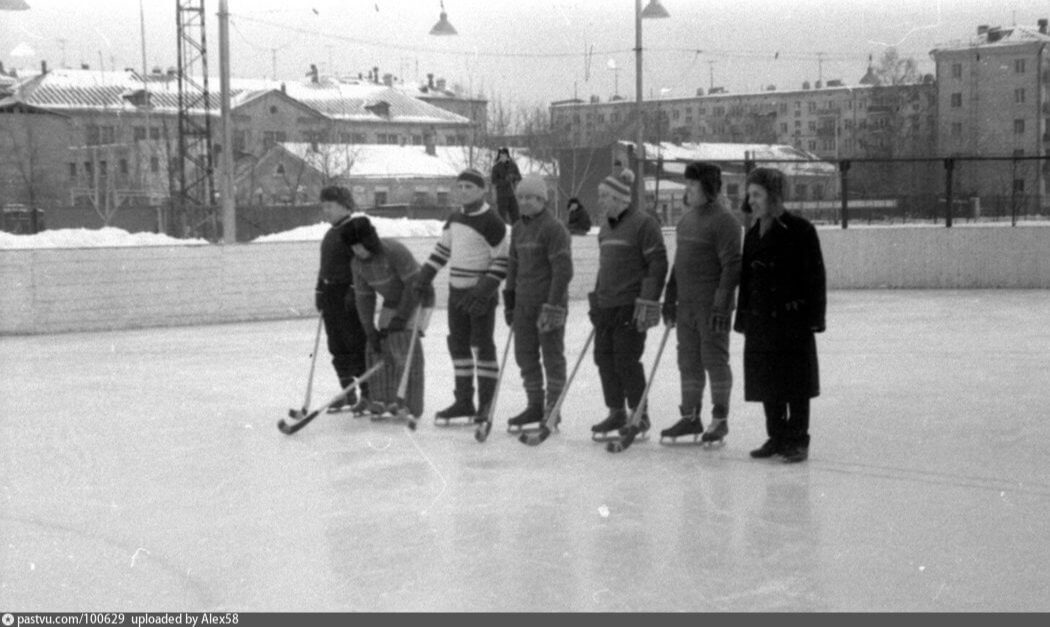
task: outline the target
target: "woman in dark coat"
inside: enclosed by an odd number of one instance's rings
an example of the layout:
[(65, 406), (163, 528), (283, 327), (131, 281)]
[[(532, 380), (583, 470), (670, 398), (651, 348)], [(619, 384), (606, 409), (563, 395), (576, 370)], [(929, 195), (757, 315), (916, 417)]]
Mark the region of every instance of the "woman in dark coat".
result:
[(497, 159), (491, 170), (491, 182), (495, 191), (498, 212), (506, 224), (511, 225), (518, 220), (519, 210), (515, 194), (515, 188), (522, 178), (518, 167), (511, 158), (508, 148), (504, 147), (498, 150)]
[(808, 432), (810, 399), (819, 395), (819, 375), (815, 333), (824, 332), (826, 307), (826, 278), (817, 231), (809, 221), (783, 209), (785, 175), (773, 168), (757, 168), (747, 178), (747, 193), (744, 212), (754, 211), (756, 220), (744, 237), (742, 269), (735, 330), (744, 334), (744, 400), (763, 402), (768, 440), (750, 455), (756, 459), (781, 455), (786, 462), (799, 462), (807, 459), (810, 437)]
[(592, 225), (589, 215), (587, 211), (576, 197), (569, 198), (567, 206), (568, 210), (567, 223), (567, 227), (571, 235), (586, 235), (590, 230)]

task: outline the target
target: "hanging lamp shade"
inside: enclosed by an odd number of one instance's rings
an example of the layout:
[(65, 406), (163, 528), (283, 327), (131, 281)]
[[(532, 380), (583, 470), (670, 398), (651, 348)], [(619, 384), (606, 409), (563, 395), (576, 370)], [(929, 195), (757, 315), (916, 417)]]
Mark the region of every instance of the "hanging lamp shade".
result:
[(439, 20), (432, 28), (429, 33), (430, 35), (439, 36), (457, 35), (458, 33), (448, 20), (448, 18), (442, 0), (441, 5), (441, 10)]
[(669, 18), (670, 16), (666, 9), (661, 5), (659, 0), (650, 0), (648, 5), (643, 10), (640, 16), (644, 19)]

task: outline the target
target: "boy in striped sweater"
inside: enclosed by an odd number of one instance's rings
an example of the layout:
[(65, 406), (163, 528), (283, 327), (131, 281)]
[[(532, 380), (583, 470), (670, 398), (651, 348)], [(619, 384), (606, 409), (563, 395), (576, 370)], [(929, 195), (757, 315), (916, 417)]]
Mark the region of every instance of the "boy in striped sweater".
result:
[[(468, 168), (458, 175), (455, 191), (462, 208), (452, 214), (444, 226), (440, 240), (420, 271), (416, 289), (425, 290), (430, 287), (437, 272), (449, 263), (448, 337), (447, 342), (455, 373), (454, 404), (436, 413), (436, 418), (447, 422), (454, 418), (467, 417), (479, 422), (484, 421), (494, 396), (499, 372), (496, 349), (493, 337), (499, 285), (507, 275), (509, 245), (506, 224), (484, 200), (486, 179), (476, 169)], [(475, 371), (477, 376), (478, 405), (474, 404), (474, 381)]]

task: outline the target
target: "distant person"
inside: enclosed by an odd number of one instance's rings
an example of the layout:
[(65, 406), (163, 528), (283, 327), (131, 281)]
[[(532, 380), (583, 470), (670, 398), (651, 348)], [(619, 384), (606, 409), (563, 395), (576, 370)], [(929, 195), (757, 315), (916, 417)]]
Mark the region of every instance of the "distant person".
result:
[[(455, 190), (456, 200), (462, 206), (446, 220), (439, 241), (420, 271), (416, 290), (429, 289), (438, 271), (449, 263), (448, 346), (455, 374), (454, 403), (436, 414), (436, 418), (448, 423), (451, 419), (465, 417), (481, 423), (485, 420), (494, 397), (499, 370), (496, 347), (493, 338), (499, 286), (507, 274), (509, 239), (507, 226), (484, 200), (486, 181), (479, 171), (469, 168), (458, 174)], [(474, 403), (474, 384), (475, 370), (477, 374), (478, 405)]]
[(512, 159), (508, 148), (502, 146), (498, 151), (496, 161), (491, 170), (491, 180), (495, 193), (499, 215), (507, 225), (512, 225), (519, 217), (519, 209), (515, 194), (515, 189), (522, 176), (518, 167)]
[[(315, 292), (315, 307), (322, 315), (327, 337), (327, 345), (341, 388), (351, 386), (354, 378), (362, 374), (366, 367), (365, 349), (367, 340), (356, 309), (351, 262), (354, 257), (350, 247), (346, 242), (346, 230), (354, 208), (354, 202), (350, 190), (340, 186), (327, 186), (320, 191), (321, 208), (325, 218), (332, 225), (323, 237), (320, 249), (320, 265)], [(352, 410), (358, 401), (358, 394), (351, 392), (346, 398), (332, 406), (329, 411)], [(368, 383), (363, 383), (360, 388), (360, 398), (365, 399), (368, 395)]]
[(569, 199), (567, 207), (568, 208), (567, 225), (569, 231), (571, 235), (585, 235), (589, 233), (592, 225), (589, 214), (580, 201), (575, 197)]
[[(661, 438), (702, 434), (702, 442), (721, 443), (727, 434), (732, 374), (729, 362), (730, 324), (741, 268), (741, 224), (729, 209), (722, 193), (721, 168), (711, 163), (693, 162), (686, 165), (684, 175), (686, 185), (685, 210), (676, 227), (676, 248), (674, 262), (666, 287), (663, 314), (665, 323), (676, 327), (681, 392), (680, 421), (661, 432)], [(705, 383), (709, 378), (712, 407), (712, 422), (704, 432), (701, 415)]]
[[(608, 410), (606, 418), (591, 427), (592, 438), (599, 439), (626, 426), (629, 412), (639, 408), (646, 383), (644, 370), (641, 363), (647, 330), (660, 323), (660, 302), (668, 267), (666, 249), (659, 225), (646, 213), (631, 204), (631, 178), (624, 173), (607, 177), (598, 186), (598, 204), (604, 215), (598, 235), (599, 263), (595, 288), (589, 295), (589, 316), (595, 329), (594, 344), (594, 359), (598, 368), (605, 404)], [(651, 424), (643, 406), (639, 432), (646, 432)]]
[(571, 239), (566, 229), (547, 209), (549, 194), (545, 182), (539, 176), (529, 175), (518, 184), (516, 194), (522, 215), (512, 228), (507, 279), (504, 292), (505, 318), (514, 333), (514, 351), (525, 389), (527, 405), (525, 410), (508, 420), (509, 429), (521, 429), (533, 423), (539, 423), (559, 398), (566, 382), (565, 330), (568, 302), (568, 287), (573, 275)]
[(826, 299), (826, 277), (820, 244), (816, 230), (808, 220), (784, 209), (785, 176), (777, 169), (757, 168), (748, 175), (744, 212), (755, 212), (756, 220), (744, 237), (740, 288), (734, 329), (744, 334), (744, 399), (763, 403), (768, 440), (749, 454), (755, 458), (768, 458), (779, 454), (785, 462), (800, 462), (808, 459), (810, 399), (819, 395), (819, 375), (815, 334), (825, 331)]
[[(356, 309), (368, 343), (368, 368), (381, 359), (385, 360), (385, 367), (370, 382), (368, 413), (377, 416), (398, 412), (397, 391), (404, 368), (410, 368), (405, 397), (406, 409), (416, 418), (422, 415), (424, 400), (424, 363), (422, 343), (411, 333), (417, 315), (424, 310), (432, 309), (434, 302), (433, 288), (419, 292), (413, 289), (420, 266), (406, 246), (396, 239), (380, 238), (368, 217), (356, 215), (345, 227), (346, 241), (355, 255), (352, 264)], [(416, 342), (411, 364), (406, 363), (411, 342)], [(376, 317), (377, 295), (382, 297), (382, 307)], [(424, 325), (429, 316), (423, 313), (419, 324)], [(426, 331), (421, 325), (418, 332)]]

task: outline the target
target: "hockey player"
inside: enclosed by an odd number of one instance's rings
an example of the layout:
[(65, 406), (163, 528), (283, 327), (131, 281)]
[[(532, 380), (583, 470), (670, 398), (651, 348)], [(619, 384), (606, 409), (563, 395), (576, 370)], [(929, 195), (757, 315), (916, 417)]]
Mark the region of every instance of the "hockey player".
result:
[[(645, 386), (645, 375), (641, 362), (647, 330), (660, 323), (660, 299), (668, 267), (666, 251), (662, 233), (655, 219), (631, 205), (630, 177), (606, 177), (599, 185), (598, 204), (604, 215), (599, 232), (599, 265), (595, 290), (588, 295), (590, 307), (589, 316), (595, 327), (594, 358), (598, 368), (608, 415), (604, 420), (592, 426), (592, 435), (597, 439), (626, 425), (628, 415), (623, 403), (633, 412), (639, 405)], [(639, 427), (642, 434), (649, 429), (649, 416), (643, 412)]]
[[(352, 252), (343, 240), (344, 230), (354, 209), (354, 203), (350, 189), (338, 186), (329, 186), (322, 189), (320, 194), (321, 208), (325, 217), (332, 225), (322, 239), (320, 250), (320, 265), (315, 292), (315, 306), (322, 316), (326, 332), (328, 349), (332, 356), (332, 362), (342, 389), (351, 385), (353, 378), (362, 374), (366, 366), (365, 344), (367, 339), (357, 316), (351, 266)], [(357, 402), (357, 395), (352, 392), (344, 400), (333, 405), (328, 411), (339, 411), (352, 408)], [(361, 397), (367, 397), (369, 384), (363, 383), (360, 387)]]
[[(447, 342), (455, 373), (454, 404), (436, 413), (436, 419), (448, 421), (454, 418), (467, 417), (481, 423), (485, 420), (493, 399), (499, 372), (496, 349), (493, 337), (499, 286), (507, 273), (509, 241), (506, 224), (484, 200), (486, 179), (476, 169), (468, 168), (458, 175), (455, 191), (462, 208), (453, 213), (444, 225), (440, 240), (420, 270), (417, 290), (429, 289), (438, 270), (450, 263), (448, 314), (449, 333)], [(474, 404), (474, 381), (475, 369), (477, 374), (478, 405)]]
[[(547, 410), (555, 404), (565, 384), (566, 370), (564, 339), (568, 297), (568, 286), (573, 274), (570, 237), (566, 228), (547, 210), (548, 194), (546, 183), (538, 176), (528, 175), (517, 185), (516, 194), (521, 217), (512, 228), (507, 279), (504, 292), (505, 318), (514, 333), (515, 357), (521, 371), (527, 402), (526, 409), (508, 421), (509, 431), (542, 421)], [(546, 377), (546, 392), (544, 388), (544, 373)]]
[[(424, 394), (423, 352), (418, 336), (412, 337), (413, 322), (420, 308), (431, 309), (434, 302), (433, 288), (419, 292), (412, 288), (419, 271), (419, 265), (405, 246), (395, 239), (379, 238), (374, 227), (367, 216), (354, 216), (344, 229), (345, 240), (355, 255), (352, 264), (356, 309), (369, 344), (368, 368), (381, 358), (386, 362), (385, 368), (371, 380), (368, 411), (374, 418), (386, 413), (397, 413), (396, 393), (404, 367), (410, 368), (406, 397), (407, 409), (415, 417), (422, 415)], [(411, 364), (405, 364), (412, 341), (417, 342)], [(376, 321), (377, 294), (383, 297), (382, 306)]]
[[(740, 277), (742, 226), (729, 210), (721, 191), (721, 170), (711, 163), (693, 162), (686, 166), (684, 174), (686, 185), (686, 210), (676, 227), (676, 249), (674, 262), (666, 288), (663, 315), (666, 324), (676, 326), (681, 387), (681, 419), (673, 426), (660, 432), (662, 438), (702, 434), (703, 443), (722, 442), (729, 431), (727, 423), (732, 377), (729, 361), (730, 316), (734, 307), (734, 296)], [(704, 432), (700, 412), (705, 384), (705, 372), (710, 381), (710, 393), (712, 401), (712, 423)]]

